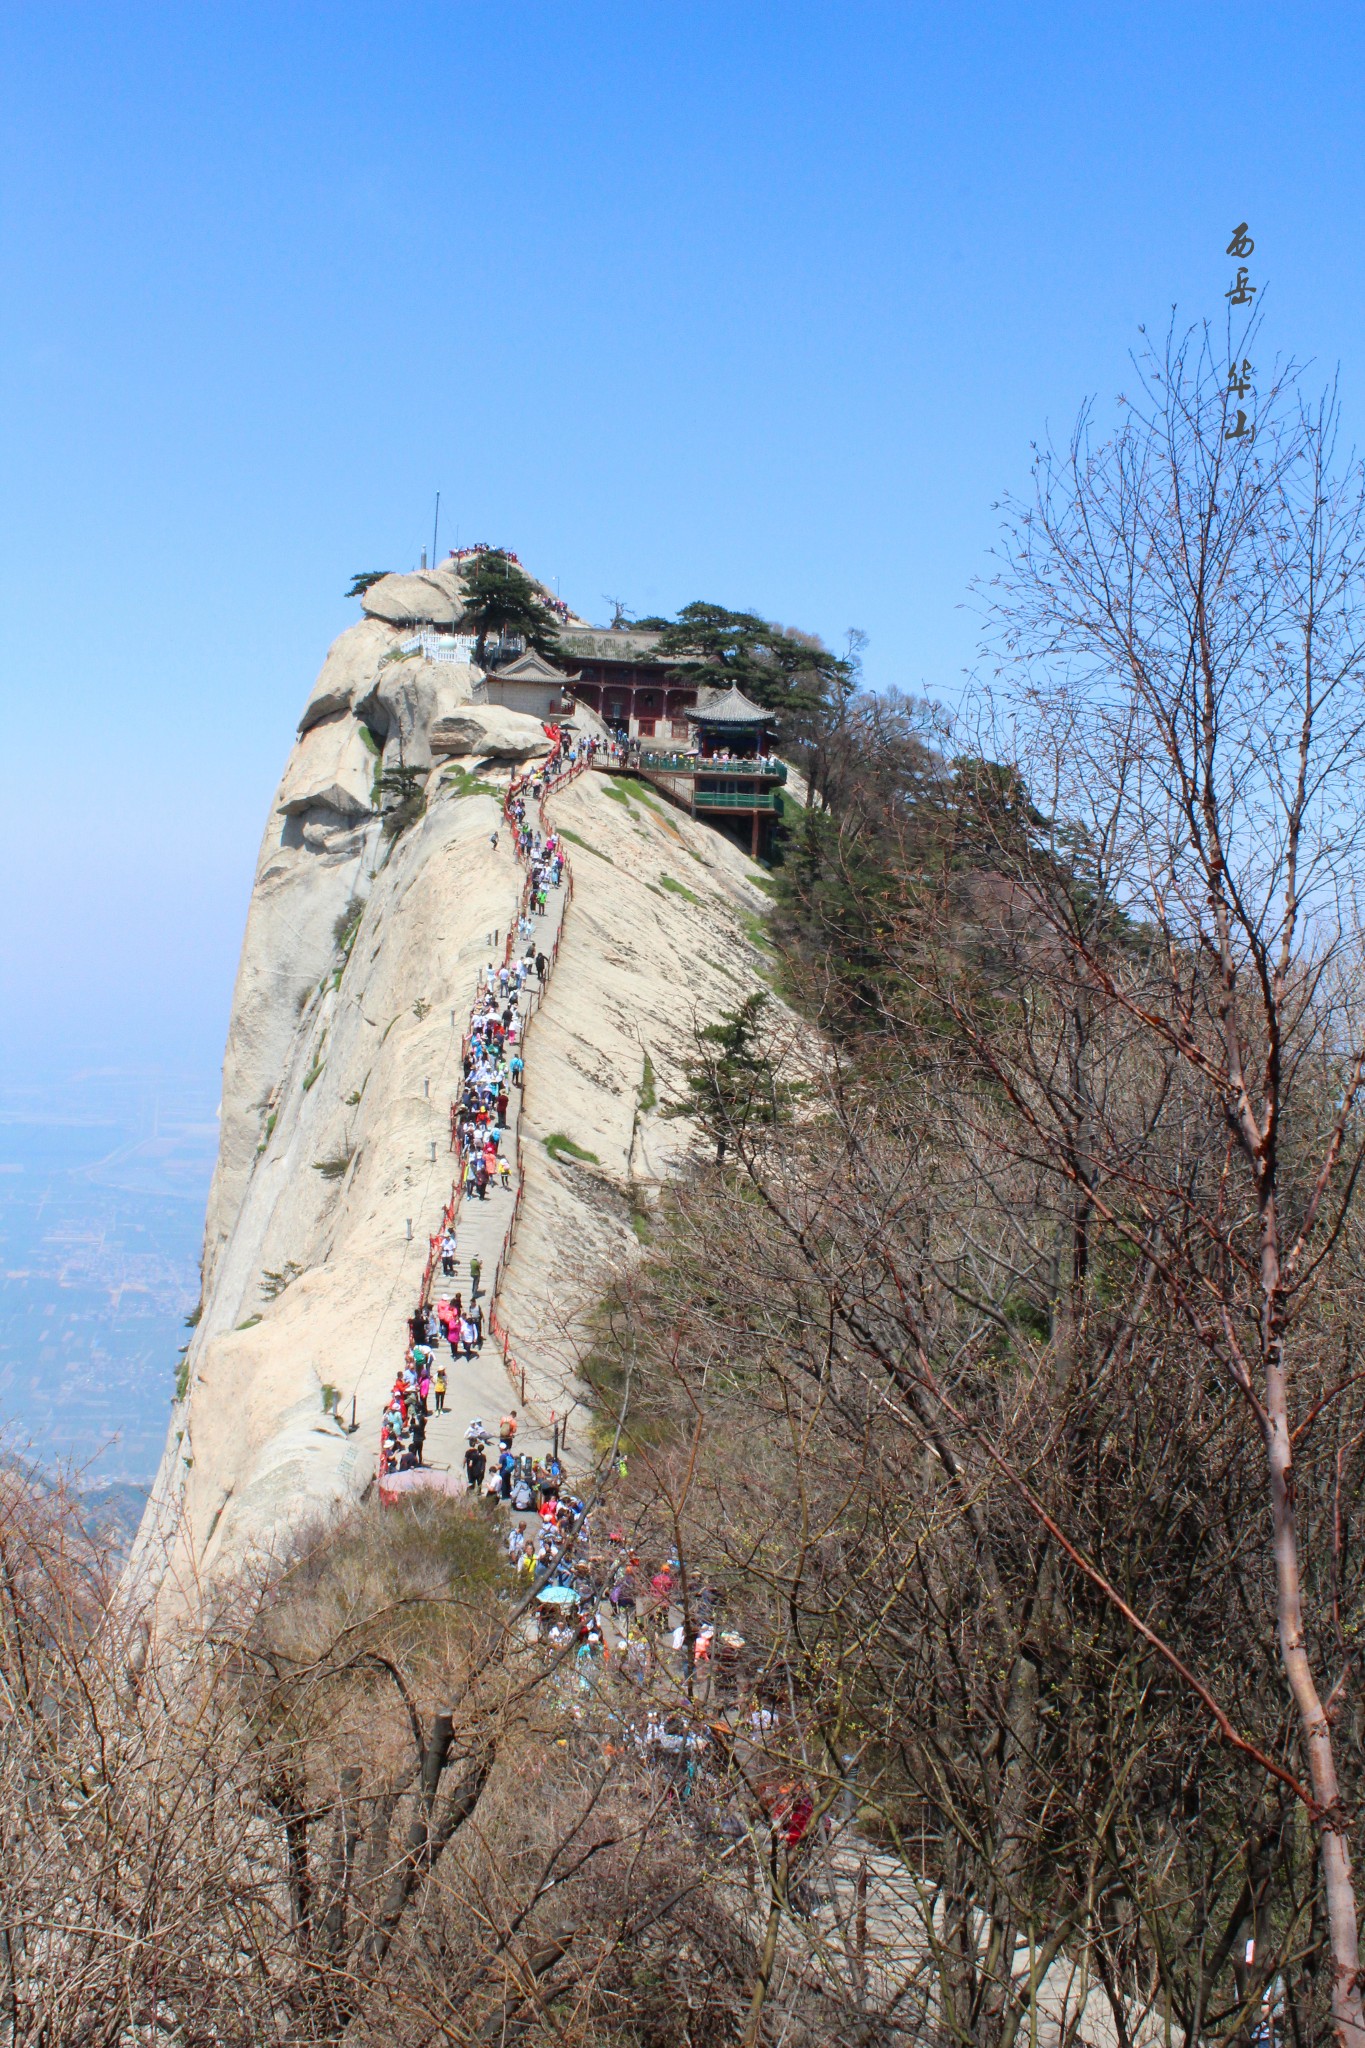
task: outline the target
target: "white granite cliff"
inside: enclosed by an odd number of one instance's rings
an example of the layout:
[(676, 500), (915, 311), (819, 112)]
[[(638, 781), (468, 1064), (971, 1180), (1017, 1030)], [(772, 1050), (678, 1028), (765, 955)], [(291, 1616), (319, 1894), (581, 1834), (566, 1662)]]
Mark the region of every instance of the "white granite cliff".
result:
[[(265, 826), (224, 1057), (220, 1150), (205, 1222), (202, 1301), (162, 1464), (129, 1570), (139, 1587), (160, 1586), (170, 1608), (193, 1603), (197, 1588), (253, 1558), (276, 1553), (300, 1523), (373, 1486), (379, 1422), (433, 1229), (452, 1182), (447, 1123), (475, 971), (514, 914), (521, 877), (505, 830), (494, 848), (499, 786), (547, 745), (536, 721), (477, 701), (478, 670), (400, 653), (414, 608), (434, 608), (452, 573), (387, 579), (366, 595), (366, 617), (334, 642), (311, 694)], [(665, 1177), (687, 1141), (685, 1126), (658, 1118), (689, 1048), (692, 1014), (711, 1016), (754, 986), (762, 967), (758, 870), (728, 839), (592, 773), (550, 800), (551, 819), (569, 829), (575, 887), (557, 966), (528, 1051), (522, 1137), (527, 1179), (524, 1216), (501, 1304), (530, 1372), (529, 1400), (562, 1404), (572, 1388), (577, 1314), (639, 1245), (630, 1225), (630, 1197)], [(426, 811), (396, 839), (386, 838), (377, 811), (379, 773), (402, 765), (420, 776)], [(596, 1164), (550, 1157), (543, 1138), (565, 1132)]]

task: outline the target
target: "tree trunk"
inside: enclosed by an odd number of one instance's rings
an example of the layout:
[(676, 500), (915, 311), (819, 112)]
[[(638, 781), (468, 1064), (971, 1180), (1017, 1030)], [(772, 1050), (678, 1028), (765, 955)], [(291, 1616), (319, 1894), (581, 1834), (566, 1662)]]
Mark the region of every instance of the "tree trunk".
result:
[(344, 1947), (349, 1898), (360, 1832), (359, 1792), (362, 1774), (359, 1767), (349, 1765), (341, 1773), (328, 1901), (324, 1921), (324, 1947), (330, 1956), (340, 1955)]
[(440, 1777), (447, 1760), (453, 1734), (453, 1716), (448, 1710), (435, 1714), (423, 1756), (416, 1810), (408, 1832), (404, 1855), (395, 1871), (369, 1941), (370, 1961), (376, 1965), (383, 1960), (411, 1895), (428, 1864), (430, 1828)]
[(770, 1901), (747, 2022), (742, 2039), (741, 2048), (757, 2048), (762, 2036), (764, 2012), (775, 1962), (780, 1927), (786, 1900), (789, 1874), (786, 1847), (775, 1824), (771, 1835), (769, 1875)]
[(1261, 1226), (1266, 1433), (1270, 1477), (1273, 1542), (1277, 1595), (1277, 1626), (1281, 1656), (1298, 1715), (1316, 1809), (1313, 1818), (1319, 1836), (1332, 1968), (1331, 2008), (1337, 2048), (1365, 2048), (1365, 2017), (1360, 1988), (1359, 1933), (1346, 1819), (1341, 1800), (1331, 1727), (1313, 1674), (1305, 1638), (1287, 1378), (1285, 1367), (1276, 1204), (1273, 1190), (1264, 1199)]
[(1294, 1495), (1294, 1480), (1281, 1341), (1276, 1337), (1267, 1371), (1268, 1446), (1280, 1651), (1298, 1715), (1317, 1809), (1314, 1819), (1319, 1835), (1331, 1954), (1333, 2027), (1339, 2048), (1365, 2048), (1365, 2016), (1360, 1991), (1359, 1934), (1346, 1820), (1342, 1807), (1331, 1728), (1314, 1679), (1305, 1642)]

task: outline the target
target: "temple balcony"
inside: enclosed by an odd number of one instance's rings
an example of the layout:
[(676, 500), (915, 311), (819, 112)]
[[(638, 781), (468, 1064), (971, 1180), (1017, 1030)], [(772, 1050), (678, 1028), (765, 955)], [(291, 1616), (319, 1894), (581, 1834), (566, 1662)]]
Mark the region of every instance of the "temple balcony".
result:
[(665, 752), (641, 749), (639, 756), (640, 768), (655, 774), (687, 776), (737, 776), (779, 784), (787, 781), (787, 765), (774, 757), (704, 756), (682, 751)]
[(745, 813), (780, 810), (782, 801), (779, 790), (754, 788), (749, 790), (729, 789), (715, 790), (700, 788), (694, 790), (692, 801), (696, 810), (721, 810)]

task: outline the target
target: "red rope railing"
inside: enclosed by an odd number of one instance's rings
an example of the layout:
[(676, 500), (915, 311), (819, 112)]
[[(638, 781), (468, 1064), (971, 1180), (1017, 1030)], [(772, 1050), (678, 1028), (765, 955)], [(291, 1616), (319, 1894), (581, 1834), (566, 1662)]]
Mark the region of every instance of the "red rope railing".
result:
[[(519, 1119), (515, 1142), (516, 1193), (489, 1290), (488, 1331), (500, 1345), (501, 1355), (511, 1383), (525, 1403), (525, 1367), (512, 1355), (510, 1335), (496, 1305), (501, 1278), (514, 1245), (525, 1192), (525, 1180)], [(544, 823), (543, 803), (548, 796), (567, 786), (590, 765), (586, 757), (579, 757), (558, 771), (553, 768), (563, 741), (557, 738), (556, 749), (542, 769), (512, 778), (501, 807), (507, 825), (520, 827), (512, 809), (518, 797), (539, 779), (541, 786), (536, 799)], [(419, 1298), (422, 1307), (428, 1304), (441, 1238), (452, 1227), (462, 1210), (465, 1176), (462, 1170), (442, 1213), (441, 1226), (430, 1238)], [(503, 956), (504, 965), (511, 963), (516, 931), (532, 897), (529, 863), (517, 829), (516, 858), (527, 870), (520, 892), (515, 924), (508, 930)], [(564, 915), (574, 895), (573, 876), (566, 852), (561, 848), (565, 894), (560, 923), (549, 957), (550, 968), (557, 962)], [(450, 1104), (450, 1150), (456, 1151), (459, 1110), (458, 1098)], [(535, 1009), (529, 1008), (520, 1043), (525, 1045), (531, 1019), (544, 996), (543, 981), (536, 991)], [(460, 1084), (473, 1033), (467, 1029), (460, 1043)], [(386, 1469), (381, 1433), (378, 1473), (382, 1482)], [(476, 976), (474, 1004), (479, 1000), (482, 983)]]

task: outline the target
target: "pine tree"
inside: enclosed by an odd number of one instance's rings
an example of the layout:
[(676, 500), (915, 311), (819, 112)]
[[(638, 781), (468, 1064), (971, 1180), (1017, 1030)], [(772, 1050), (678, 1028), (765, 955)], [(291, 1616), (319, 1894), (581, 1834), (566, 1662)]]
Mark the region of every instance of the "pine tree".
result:
[(499, 549), (482, 550), (464, 581), (461, 630), (476, 634), (475, 662), (482, 667), (489, 637), (509, 633), (520, 636), (528, 646), (548, 658), (558, 651), (558, 626), (531, 579)]
[(815, 637), (780, 628), (754, 614), (738, 612), (710, 603), (696, 602), (683, 606), (673, 623), (651, 619), (639, 622), (642, 626), (663, 627), (656, 650), (657, 659), (676, 658), (689, 679), (702, 686), (738, 686), (754, 701), (804, 726), (846, 696), (855, 675), (850, 660), (830, 652)]
[(684, 1064), (685, 1094), (662, 1109), (662, 1116), (691, 1118), (716, 1144), (716, 1165), (722, 1165), (730, 1142), (751, 1126), (775, 1124), (794, 1093), (792, 1085), (778, 1080), (775, 1066), (761, 1038), (761, 1028), (767, 996), (755, 991), (733, 1010), (724, 1011), (715, 1022), (693, 1029), (697, 1057)]

